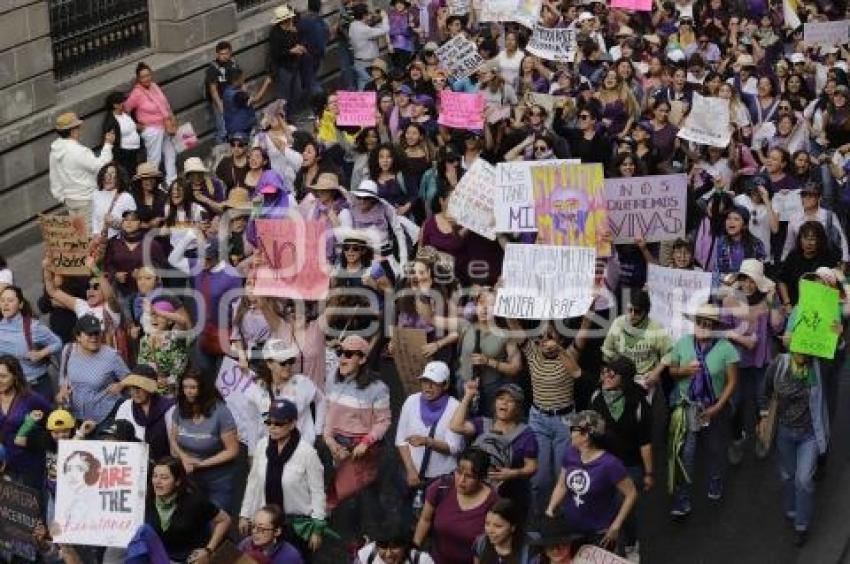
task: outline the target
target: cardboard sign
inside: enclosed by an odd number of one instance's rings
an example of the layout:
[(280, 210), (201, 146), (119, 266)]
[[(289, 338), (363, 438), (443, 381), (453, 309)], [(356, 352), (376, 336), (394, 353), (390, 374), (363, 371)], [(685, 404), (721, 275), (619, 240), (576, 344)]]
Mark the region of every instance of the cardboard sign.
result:
[(147, 443), (86, 440), (61, 440), (58, 445), (57, 464), (57, 493), (55, 509), (55, 523), (51, 526), (55, 543), (116, 547), (126, 547), (144, 520), (148, 462), (148, 447)]
[(839, 295), (838, 290), (807, 280), (801, 280), (799, 284), (800, 298), (789, 323), (789, 329), (791, 333), (790, 351), (828, 359), (834, 358), (839, 336), (833, 329), (833, 325), (840, 320), (839, 315)]
[(729, 145), (732, 132), (730, 118), (729, 101), (716, 97), (704, 97), (697, 93), (693, 93), (691, 109), (677, 135), (680, 138), (700, 144), (723, 148)]
[(453, 92), (449, 90), (442, 90), (440, 93), (439, 124), (448, 127), (460, 129), (477, 130), (483, 129), (484, 123), (484, 110), (485, 100), (482, 93), (469, 93)]
[(251, 452), (262, 434), (264, 416), (268, 411), (268, 399), (255, 381), (255, 375), (252, 371), (241, 368), (237, 362), (232, 358), (224, 356), (216, 379), (215, 385), (231, 412), (237, 427), (237, 431), (240, 441), (249, 447)]
[(418, 392), (420, 388), (419, 377), (422, 373), (427, 362), (422, 352), (423, 347), (427, 342), (427, 330), (423, 329), (395, 327), (393, 331), (393, 358), (401, 382), (407, 395)]
[(845, 44), (850, 42), (850, 20), (839, 20), (841, 21), (813, 22), (804, 24), (804, 44), (811, 46), (821, 45), (826, 46), (836, 46)]
[(577, 50), (577, 46), (575, 34), (575, 30), (570, 28), (547, 28), (537, 24), (533, 28), (532, 35), (527, 46), (527, 51), (544, 59), (552, 61), (563, 62), (573, 62), (575, 58)]
[(539, 20), (543, 3), (543, 0), (519, 0), (513, 18), (514, 21), (532, 30)]
[(29, 561), (35, 561), (38, 554), (37, 548), (33, 539), (33, 532), (38, 522), (42, 519), (39, 504), (39, 492), (16, 482), (0, 479), (0, 557), (18, 556)]
[(648, 265), (647, 288), (651, 303), (650, 318), (660, 323), (666, 330), (674, 342), (682, 336), (693, 333), (693, 323), (684, 317), (684, 313), (693, 314), (699, 306), (706, 303), (710, 297), (712, 282), (712, 273), (708, 272), (661, 267), (657, 265)]
[(85, 263), (89, 254), (90, 240), (90, 234), (86, 224), (86, 220), (82, 216), (52, 215), (39, 215), (39, 221), (46, 250), (54, 271), (62, 275), (77, 276), (87, 276), (91, 274)]
[(652, 0), (611, 0), (611, 7), (635, 11), (652, 11)]
[(629, 561), (615, 554), (605, 550), (600, 547), (592, 545), (583, 545), (572, 559), (572, 564), (628, 564)]
[(336, 91), (339, 112), (335, 123), (339, 126), (374, 127), (376, 124), (376, 92), (366, 92)]
[(557, 166), (564, 163), (581, 163), (573, 158), (566, 160), (527, 161), (499, 162), (496, 167), (497, 183), (498, 187), (494, 209), (497, 233), (512, 232), (510, 233), (537, 232), (532, 176), (531, 172), (532, 168), (550, 166)]
[(460, 79), (465, 78), (476, 72), (479, 67), (484, 63), (483, 59), (479, 53), (476, 44), (461, 35), (457, 35), (449, 41), (440, 46), (436, 53), (441, 67), (447, 70), (453, 79)]
[(331, 234), (326, 234), (324, 225), (318, 221), (304, 221), (286, 218), (287, 219), (261, 219), (256, 221), (260, 250), (264, 260), (262, 265), (256, 270), (255, 294), (259, 296), (280, 297), (307, 300), (325, 300), (329, 285), (329, 274), (326, 262), (325, 237)]
[(508, 244), (505, 253), (502, 274), (504, 285), (498, 289), (494, 315), (520, 319), (565, 319), (584, 315), (592, 304), (595, 273), (596, 252), (593, 248), (544, 245)]
[(494, 189), (496, 180), (496, 169), (482, 158), (478, 158), (464, 175), (450, 195), (448, 203), (448, 213), (461, 225), (490, 240), (494, 240), (496, 236), (494, 211), (495, 201)]
[(610, 256), (612, 246), (601, 238), (608, 230), (607, 208), (604, 196), (603, 168), (601, 164), (560, 164), (556, 166), (536, 167), (532, 168), (532, 175), (538, 233), (537, 242), (542, 244), (596, 247), (598, 256)]
[(481, 0), (479, 16), (479, 21), (484, 22), (499, 22), (512, 21), (517, 8), (518, 0)]
[(685, 235), (685, 225), (687, 209), (687, 175), (683, 174), (609, 179), (605, 179), (605, 193), (609, 226), (616, 243), (632, 243), (636, 237), (642, 237), (649, 242), (674, 240)]

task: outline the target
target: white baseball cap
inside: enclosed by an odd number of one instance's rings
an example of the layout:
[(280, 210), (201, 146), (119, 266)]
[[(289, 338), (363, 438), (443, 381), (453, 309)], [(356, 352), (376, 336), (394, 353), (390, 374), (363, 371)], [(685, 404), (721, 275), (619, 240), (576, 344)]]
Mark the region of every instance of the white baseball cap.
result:
[(0, 270), (0, 284), (11, 285), (14, 283), (12, 270), (5, 268)]
[(446, 363), (441, 361), (432, 361), (427, 364), (419, 378), (420, 379), (426, 379), (439, 384), (444, 383), (449, 379), (450, 371)]

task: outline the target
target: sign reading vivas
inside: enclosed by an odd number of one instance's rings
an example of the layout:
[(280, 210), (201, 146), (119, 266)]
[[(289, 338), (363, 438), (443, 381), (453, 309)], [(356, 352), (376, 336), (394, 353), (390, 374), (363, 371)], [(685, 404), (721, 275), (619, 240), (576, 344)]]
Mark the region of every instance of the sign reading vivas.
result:
[(687, 209), (687, 175), (681, 174), (625, 178), (605, 179), (605, 195), (609, 227), (617, 243), (633, 243), (636, 237), (641, 237), (648, 242), (674, 240), (685, 235), (685, 224)]

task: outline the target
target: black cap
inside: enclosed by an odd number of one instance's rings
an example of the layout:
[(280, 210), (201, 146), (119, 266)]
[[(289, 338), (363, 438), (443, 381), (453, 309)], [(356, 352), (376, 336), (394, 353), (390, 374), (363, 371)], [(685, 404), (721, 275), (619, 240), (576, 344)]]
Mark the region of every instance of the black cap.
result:
[(822, 188), (821, 184), (815, 181), (810, 180), (805, 183), (801, 189), (799, 193), (814, 193), (819, 195), (822, 194)]
[(581, 535), (576, 534), (574, 530), (566, 520), (562, 518), (546, 518), (541, 525), (540, 530), (540, 537), (532, 541), (533, 545), (541, 547), (549, 547), (568, 544), (571, 544), (581, 538)]
[(102, 323), (98, 318), (91, 314), (85, 314), (77, 320), (74, 328), (77, 333), (92, 334), (99, 334), (103, 332)]
[(296, 420), (298, 416), (297, 406), (291, 401), (287, 399), (278, 399), (271, 403), (268, 414), (267, 420), (283, 422), (290, 422)]
[(138, 440), (136, 436), (135, 428), (131, 422), (123, 419), (119, 419), (114, 421), (112, 424), (102, 430), (98, 435), (98, 439), (108, 439), (121, 442), (137, 442)]

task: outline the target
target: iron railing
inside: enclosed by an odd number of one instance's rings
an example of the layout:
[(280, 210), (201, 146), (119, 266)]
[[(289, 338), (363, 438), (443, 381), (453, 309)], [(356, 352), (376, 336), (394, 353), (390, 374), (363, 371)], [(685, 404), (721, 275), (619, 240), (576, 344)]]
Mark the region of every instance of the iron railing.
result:
[(133, 52), (150, 46), (148, 0), (49, 0), (50, 23), (54, 60), (54, 74), (57, 80), (62, 80), (86, 70), (124, 57)]
[(236, 0), (237, 10), (240, 11), (252, 8), (269, 2), (269, 0)]

